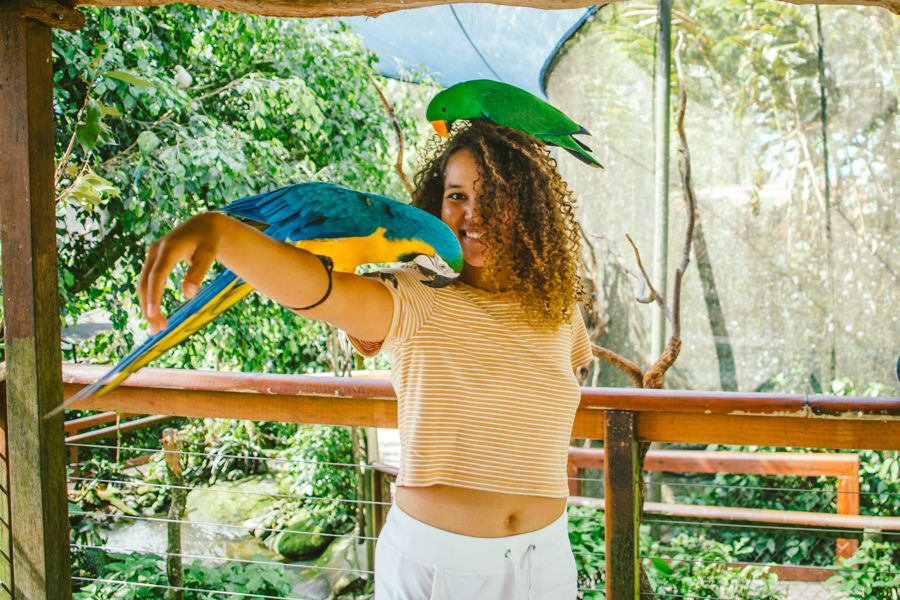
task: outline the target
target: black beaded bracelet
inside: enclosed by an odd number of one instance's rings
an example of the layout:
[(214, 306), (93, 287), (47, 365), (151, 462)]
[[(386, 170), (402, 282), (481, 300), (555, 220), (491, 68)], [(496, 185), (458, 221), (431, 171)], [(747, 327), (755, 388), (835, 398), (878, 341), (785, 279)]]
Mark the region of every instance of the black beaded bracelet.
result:
[(314, 303), (308, 306), (299, 308), (291, 308), (291, 310), (302, 311), (309, 310), (318, 306), (324, 302), (329, 296), (332, 290), (332, 274), (334, 265), (332, 260), (330, 257), (321, 255), (315, 255), (322, 263), (326, 271), (328, 278), (328, 284), (327, 289), (321, 299)]

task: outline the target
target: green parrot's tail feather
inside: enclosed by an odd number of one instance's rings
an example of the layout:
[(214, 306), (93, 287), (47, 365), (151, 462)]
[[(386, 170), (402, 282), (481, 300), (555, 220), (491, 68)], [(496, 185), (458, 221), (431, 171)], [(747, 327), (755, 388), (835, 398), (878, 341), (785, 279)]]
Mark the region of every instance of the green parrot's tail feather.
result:
[(582, 162), (591, 166), (603, 169), (603, 165), (592, 156), (584, 151), (579, 151), (565, 148), (570, 154)]
[(579, 139), (572, 137), (572, 140), (579, 146), (584, 150), (588, 152), (592, 152), (592, 149)]

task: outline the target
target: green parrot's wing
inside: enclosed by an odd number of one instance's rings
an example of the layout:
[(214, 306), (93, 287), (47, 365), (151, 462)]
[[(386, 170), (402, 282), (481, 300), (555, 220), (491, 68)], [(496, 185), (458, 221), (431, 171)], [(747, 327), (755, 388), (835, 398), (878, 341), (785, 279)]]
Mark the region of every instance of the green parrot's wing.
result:
[(545, 136), (556, 136), (576, 134), (588, 134), (585, 128), (575, 122), (561, 111), (526, 91), (510, 86), (486, 88), (482, 90), (482, 106), (485, 117), (498, 124), (518, 130), (542, 140)]

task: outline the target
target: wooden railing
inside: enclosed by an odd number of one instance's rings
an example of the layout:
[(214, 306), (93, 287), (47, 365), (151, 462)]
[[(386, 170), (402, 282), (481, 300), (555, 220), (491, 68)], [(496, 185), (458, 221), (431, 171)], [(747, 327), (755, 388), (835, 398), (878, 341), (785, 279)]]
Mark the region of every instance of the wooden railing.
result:
[[(706, 393), (681, 391), (584, 388), (571, 437), (605, 440), (606, 593), (609, 600), (630, 600), (638, 596), (638, 525), (639, 520), (637, 447), (639, 442), (674, 442), (805, 447), (810, 448), (900, 450), (900, 398), (866, 398), (764, 394)], [(72, 408), (140, 414), (241, 419), (388, 428), (397, 427), (396, 399), (390, 382), (383, 380), (150, 369), (144, 369), (105, 397), (80, 402)], [(68, 397), (106, 371), (105, 367), (66, 364), (63, 368), (64, 396)], [(12, 526), (15, 548), (17, 529)]]

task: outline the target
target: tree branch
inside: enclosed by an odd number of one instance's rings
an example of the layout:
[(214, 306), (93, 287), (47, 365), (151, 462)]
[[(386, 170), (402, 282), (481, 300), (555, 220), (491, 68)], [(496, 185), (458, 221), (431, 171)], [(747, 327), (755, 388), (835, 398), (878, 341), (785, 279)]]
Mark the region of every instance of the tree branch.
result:
[(636, 301), (643, 304), (648, 304), (654, 302), (654, 294), (647, 289), (648, 279), (642, 274), (628, 266), (620, 255), (616, 253), (609, 241), (603, 233), (593, 234), (597, 239), (601, 239), (606, 243), (607, 251), (614, 259), (617, 265), (627, 274), (636, 280), (639, 286), (634, 295)]
[(377, 92), (387, 113), (398, 139), (399, 147), (397, 159), (395, 165), (395, 169), (411, 198), (415, 191), (415, 187), (403, 170), (404, 140), (400, 126), (393, 109), (386, 97), (374, 79), (370, 76), (370, 81)]
[[(117, 259), (122, 255), (124, 248), (137, 245), (139, 236), (132, 232), (125, 232), (123, 223), (121, 219), (117, 219), (113, 225), (99, 241), (85, 253), (79, 252), (80, 259), (77, 264), (73, 266), (72, 273), (75, 281), (69, 292), (73, 294), (78, 294), (92, 287), (94, 283), (100, 276), (109, 271)], [(120, 235), (122, 239), (117, 239)]]
[(644, 387), (642, 369), (635, 363), (608, 349), (600, 346), (592, 342), (591, 344), (593, 355), (624, 372), (638, 388)]
[(655, 289), (642, 263), (641, 257), (638, 249), (630, 234), (626, 234), (626, 238), (632, 247), (640, 272), (647, 286), (650, 290), (652, 298), (664, 313), (669, 321), (673, 321), (672, 313), (667, 304), (664, 297)]
[(679, 86), (680, 104), (677, 120), (677, 129), (681, 143), (680, 152), (683, 158), (682, 179), (684, 190), (684, 199), (687, 205), (685, 236), (682, 258), (675, 272), (673, 288), (673, 304), (671, 312), (667, 312), (673, 327), (673, 332), (662, 354), (644, 375), (644, 387), (657, 389), (662, 388), (664, 375), (678, 357), (681, 347), (680, 308), (681, 292), (683, 277), (689, 263), (696, 211), (695, 197), (692, 186), (690, 156), (684, 125), (687, 98), (680, 56), (684, 36), (680, 34), (673, 54)]

